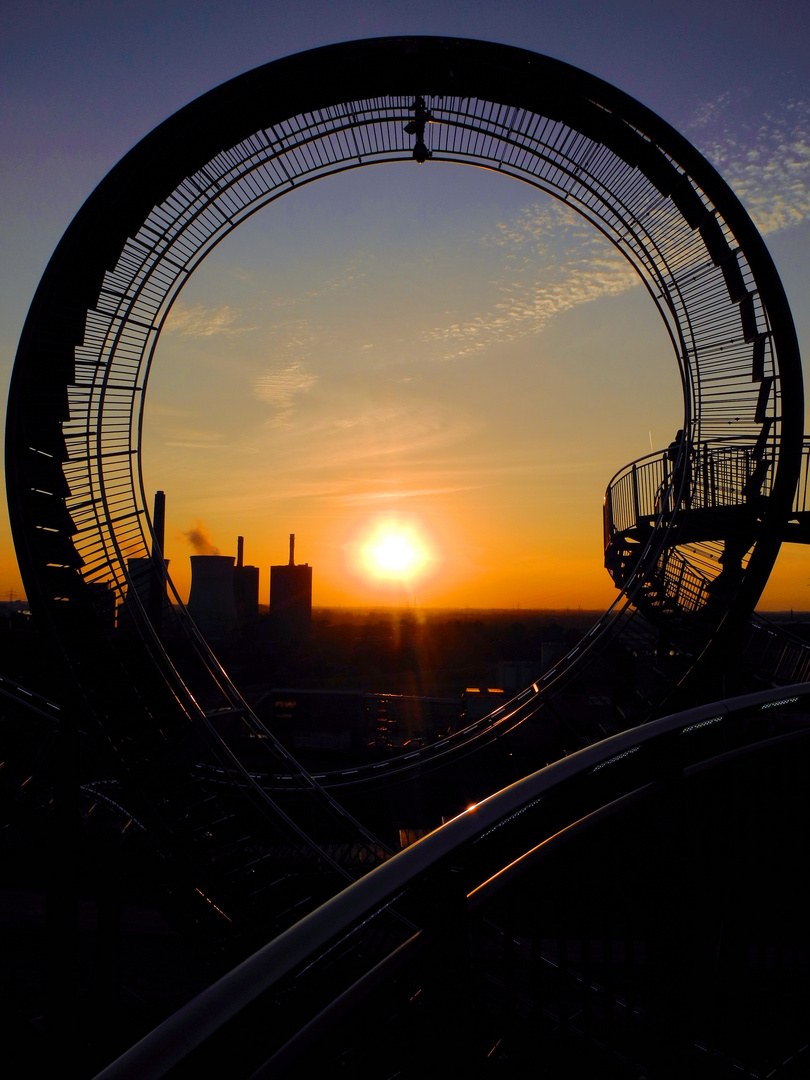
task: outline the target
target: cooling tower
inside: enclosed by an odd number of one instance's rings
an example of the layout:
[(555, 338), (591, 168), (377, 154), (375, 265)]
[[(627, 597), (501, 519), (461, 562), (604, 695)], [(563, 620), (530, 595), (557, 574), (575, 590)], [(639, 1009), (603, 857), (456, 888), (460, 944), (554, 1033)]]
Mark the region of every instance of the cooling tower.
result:
[(218, 555), (195, 555), (190, 557), (192, 575), (190, 592), (187, 608), (202, 633), (207, 637), (222, 637), (235, 629), (237, 622), (236, 608), (234, 598), (234, 557)]

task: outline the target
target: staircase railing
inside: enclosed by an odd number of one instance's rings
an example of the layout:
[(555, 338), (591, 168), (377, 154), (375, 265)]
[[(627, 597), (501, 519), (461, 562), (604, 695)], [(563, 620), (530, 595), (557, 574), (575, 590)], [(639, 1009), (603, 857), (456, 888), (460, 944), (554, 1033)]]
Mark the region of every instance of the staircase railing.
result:
[(710, 579), (690, 563), (680, 552), (672, 547), (664, 550), (659, 558), (655, 579), (656, 584), (674, 608), (687, 613), (694, 613), (702, 609), (707, 602), (709, 594)]
[[(714, 440), (709, 442), (675, 445), (630, 463), (611, 480), (604, 498), (604, 538), (606, 554), (613, 548), (613, 557), (606, 556), (606, 564), (614, 565), (612, 572), (620, 588), (641, 555), (643, 546), (658, 525), (676, 523), (676, 512), (715, 511), (746, 507), (770, 490), (773, 462), (764, 443), (744, 445)], [(712, 579), (671, 542), (660, 550), (651, 573), (647, 573), (637, 598), (642, 604), (660, 610), (696, 613), (708, 603)], [(806, 481), (810, 470), (810, 447), (809, 443), (805, 451), (803, 474)], [(704, 540), (723, 539), (723, 530), (718, 517), (718, 536), (712, 537), (710, 527)]]
[[(668, 451), (657, 452), (630, 463), (611, 480), (605, 495), (604, 535), (606, 547), (620, 534), (652, 524), (656, 517), (675, 509), (681, 480), (686, 473), (680, 506), (696, 509), (713, 509), (746, 505), (757, 495), (769, 495), (774, 462), (759, 445), (744, 446), (716, 441), (709, 441), (686, 447), (678, 461), (671, 462)], [(805, 509), (810, 482), (810, 439), (805, 443), (801, 478), (794, 507), (798, 511)]]
[(761, 676), (779, 684), (793, 683), (810, 677), (810, 643), (796, 636), (787, 627), (774, 625), (758, 614), (749, 621), (743, 645), (743, 654), (746, 665)]
[[(604, 540), (606, 554), (612, 547), (615, 558), (605, 557), (620, 587), (637, 562), (646, 539), (650, 537), (657, 523), (673, 523), (675, 510), (695, 512), (741, 510), (770, 493), (774, 461), (764, 440), (745, 445), (717, 440), (682, 447), (676, 460), (671, 460), (672, 450), (660, 451), (630, 463), (610, 481), (604, 499)], [(693, 613), (706, 606), (713, 580), (671, 543), (659, 552), (653, 572), (648, 574), (638, 598), (651, 607)], [(799, 479), (791, 513), (795, 518), (808, 512), (810, 491), (810, 437), (805, 437)], [(724, 539), (721, 517), (717, 517), (717, 536), (711, 536), (711, 518), (702, 518), (710, 523), (702, 542)], [(789, 669), (796, 672), (794, 679), (803, 677), (803, 658)]]
[(809, 510), (808, 497), (810, 493), (810, 436), (805, 435), (804, 440), (799, 479), (794, 500), (793, 509), (794, 513), (805, 513)]
[[(618, 535), (651, 523), (659, 513), (668, 511), (677, 494), (681, 470), (689, 470), (682, 504), (694, 509), (714, 509), (746, 505), (759, 495), (769, 496), (773, 477), (773, 460), (766, 447), (753, 443), (746, 446), (715, 439), (689, 446), (679, 463), (670, 461), (667, 451), (659, 451), (628, 464), (610, 481), (605, 496), (605, 547)], [(805, 436), (799, 478), (793, 504), (793, 513), (806, 513), (810, 507), (810, 436)]]
[(606, 492), (604, 505), (605, 541), (606, 548), (616, 535), (638, 527), (642, 523), (655, 516), (656, 500), (668, 484), (670, 465), (665, 452), (659, 452), (636, 461), (627, 466), (611, 480)]

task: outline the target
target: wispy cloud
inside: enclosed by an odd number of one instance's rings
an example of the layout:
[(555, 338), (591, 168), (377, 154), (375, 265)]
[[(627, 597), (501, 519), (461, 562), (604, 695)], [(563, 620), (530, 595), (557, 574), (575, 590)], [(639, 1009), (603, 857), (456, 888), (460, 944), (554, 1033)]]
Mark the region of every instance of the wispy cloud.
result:
[(362, 285), (376, 263), (376, 256), (372, 253), (365, 253), (361, 256), (356, 255), (346, 260), (342, 267), (329, 277), (322, 278), (305, 289), (295, 293), (284, 293), (280, 294), (276, 291), (264, 298), (263, 302), (268, 309), (281, 310), (309, 309), (314, 301), (327, 301), (332, 300), (344, 293), (356, 290)]
[[(640, 281), (630, 264), (600, 235), (569, 207), (551, 202), (530, 206), (510, 220), (501, 223), (483, 241), (501, 254), (501, 273), (491, 282), (499, 291), (498, 299), (484, 311), (462, 319), (454, 318), (423, 333), (423, 340), (442, 346), (442, 360), (463, 358), (499, 344), (542, 332), (557, 315), (606, 296), (618, 296)], [(744, 94), (727, 92), (701, 106), (691, 124), (693, 139), (733, 188), (763, 234), (794, 226), (810, 218), (810, 96), (795, 97), (762, 111), (752, 120), (751, 101)]]
[(449, 345), (443, 359), (460, 358), (497, 344), (540, 333), (554, 316), (607, 295), (618, 295), (638, 283), (638, 276), (625, 259), (591, 226), (569, 208), (552, 204), (547, 206), (537, 205), (526, 209), (509, 222), (500, 223), (494, 233), (483, 240), (501, 250), (504, 272), (498, 286), (500, 297), (486, 313), (433, 328), (425, 334), (425, 339)]
[(158, 400), (152, 401), (150, 399), (149, 414), (152, 418), (159, 417), (171, 419), (189, 416), (190, 412), (188, 408)]
[[(573, 462), (529, 462), (517, 460), (509, 453), (504, 453), (502, 461), (493, 465), (490, 454), (471, 459), (431, 455), (397, 463), (393, 474), (386, 459), (366, 460), (364, 469), (345, 468), (345, 460), (326, 453), (317, 457), (306, 457), (293, 468), (280, 470), (273, 485), (272, 498), (279, 502), (295, 501), (309, 507), (317, 504), (350, 509), (388, 510), (436, 502), (445, 509), (454, 496), (498, 488), (519, 476), (533, 482), (547, 482), (568, 492), (573, 481), (604, 471), (604, 461), (590, 458)], [(214, 486), (198, 504), (204, 511), (209, 504), (219, 513), (267, 511), (268, 483), (246, 472), (240, 476), (240, 484), (235, 489), (232, 475), (222, 477), (221, 486)]]
[(363, 257), (356, 256), (349, 259), (341, 270), (324, 281), (320, 290), (311, 295), (318, 295), (318, 292), (335, 292), (355, 288), (366, 276), (366, 270), (362, 267), (367, 266), (371, 269), (375, 261), (375, 255), (369, 253)]
[(422, 457), (429, 460), (448, 447), (462, 443), (470, 437), (478, 423), (440, 404), (422, 400), (412, 400), (394, 404), (384, 404), (356, 412), (346, 413), (319, 425), (307, 434), (313, 445), (320, 446), (321, 459), (342, 467), (355, 467), (360, 463), (394, 461), (411, 466)]
[(178, 427), (169, 432), (163, 443), (166, 447), (201, 450), (209, 450), (220, 449), (226, 445), (221, 432), (202, 428)]
[(253, 388), (255, 396), (275, 409), (275, 423), (283, 426), (290, 422), (293, 414), (296, 397), (309, 391), (318, 382), (318, 377), (312, 372), (308, 370), (302, 361), (296, 360), (287, 365), (259, 375), (254, 379)]
[(760, 230), (767, 233), (799, 224), (810, 216), (810, 97), (794, 97), (773, 105), (750, 120), (750, 100), (725, 92), (714, 100), (703, 105), (691, 124), (695, 141), (738, 195)]
[(165, 332), (178, 334), (187, 337), (210, 337), (216, 335), (235, 336), (256, 328), (252, 326), (239, 326), (235, 324), (241, 315), (227, 304), (216, 307), (208, 307), (200, 303), (187, 306), (178, 301), (172, 309), (165, 327)]
[(446, 496), (472, 490), (476, 485), (443, 486), (412, 488), (403, 488), (394, 490), (376, 491), (358, 491), (339, 495), (338, 500), (343, 506), (379, 506), (397, 504), (414, 499), (420, 500)]

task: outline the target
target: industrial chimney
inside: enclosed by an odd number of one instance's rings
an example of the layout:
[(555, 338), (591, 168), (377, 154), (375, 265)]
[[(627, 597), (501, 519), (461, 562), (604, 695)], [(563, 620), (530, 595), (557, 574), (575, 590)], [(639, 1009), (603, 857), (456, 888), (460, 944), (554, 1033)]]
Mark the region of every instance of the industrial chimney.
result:
[(299, 637), (308, 634), (311, 628), (312, 598), (312, 568), (307, 564), (295, 565), (294, 556), (295, 534), (289, 534), (289, 561), (287, 565), (272, 565), (270, 571), (270, 615), (277, 629), (285, 636)]
[(127, 588), (125, 598), (118, 608), (117, 621), (119, 629), (130, 631), (142, 622), (143, 617), (135, 600), (136, 596), (152, 627), (159, 635), (162, 631), (164, 611), (168, 606), (166, 591), (168, 561), (163, 558), (166, 501), (164, 491), (156, 491), (154, 500), (153, 525), (153, 537), (150, 555), (127, 559)]
[(237, 561), (233, 573), (233, 588), (237, 618), (239, 627), (243, 628), (251, 626), (258, 617), (259, 585), (259, 567), (244, 565), (244, 538), (240, 535), (237, 539)]
[(150, 621), (159, 636), (162, 632), (164, 608), (166, 604), (166, 570), (167, 564), (163, 557), (165, 537), (165, 519), (166, 501), (164, 491), (160, 490), (155, 493), (153, 519), (152, 562), (148, 601), (148, 613)]

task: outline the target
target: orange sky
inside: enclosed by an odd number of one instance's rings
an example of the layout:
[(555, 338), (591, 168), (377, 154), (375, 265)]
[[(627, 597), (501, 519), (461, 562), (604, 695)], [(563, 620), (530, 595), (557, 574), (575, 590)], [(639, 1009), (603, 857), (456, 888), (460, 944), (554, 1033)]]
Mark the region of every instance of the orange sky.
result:
[[(191, 549), (184, 535), (199, 522), (222, 552), (235, 554), (237, 534), (245, 535), (247, 561), (261, 567), (261, 600), (266, 604), (270, 564), (287, 561), (288, 533), (296, 532), (298, 560), (312, 564), (315, 605), (411, 603), (427, 606), (599, 608), (616, 594), (602, 563), (602, 495), (611, 476), (631, 460), (668, 444), (683, 420), (675, 357), (656, 311), (624, 260), (573, 212), (520, 182), (462, 166), (407, 164), (346, 173), (292, 192), (249, 220), (208, 257), (179, 298), (159, 343), (146, 410), (144, 462), (147, 490), (167, 492), (167, 556), (181, 595), (187, 595)], [(29, 19), (30, 44), (6, 55), (10, 106), (0, 118), (7, 146), (4, 287), (0, 292), (0, 363), (6, 380), (27, 305), (57, 239), (93, 186), (137, 138), (194, 95), (251, 65), (300, 48), (372, 33), (426, 32), (413, 4), (370, 27), (341, 5), (284, 28), (259, 4), (250, 32), (235, 35), (224, 4), (222, 30), (209, 38), (193, 19), (175, 25), (160, 16), (168, 37), (158, 40), (136, 12), (92, 28), (92, 11), (77, 11), (74, 37), (39, 11)], [(430, 4), (430, 32), (494, 38), (549, 52), (612, 80), (659, 111), (716, 163), (761, 227), (787, 288), (802, 343), (810, 339), (808, 253), (810, 249), (810, 110), (801, 35), (752, 9), (735, 21), (736, 51), (713, 49), (711, 34), (730, 33), (724, 15), (691, 36), (680, 33), (680, 14), (634, 11), (632, 40), (612, 13), (590, 12), (599, 34), (568, 33), (563, 10), (522, 3), (459, 15), (457, 4)], [(382, 522), (392, 520), (424, 537), (425, 572), (399, 585), (358, 570), (357, 553)], [(766, 609), (809, 608), (810, 561), (803, 549), (785, 548), (760, 606)], [(0, 597), (22, 592), (5, 518), (0, 521)], [(767, 41), (780, 64), (759, 63)]]
[[(168, 501), (167, 551), (181, 596), (188, 590), (188, 530), (200, 521), (222, 553), (235, 553), (237, 533), (246, 537), (246, 560), (262, 568), (261, 600), (266, 603), (270, 563), (286, 561), (288, 533), (297, 533), (296, 560), (312, 564), (315, 605), (358, 605), (407, 602), (427, 606), (598, 608), (609, 605), (616, 593), (602, 563), (602, 498), (607, 481), (623, 464), (667, 444), (682, 423), (682, 401), (674, 357), (656, 311), (626, 264), (596, 232), (557, 203), (517, 183), (463, 166), (415, 173), (395, 166), (336, 177), (339, 189), (325, 207), (316, 184), (255, 217), (247, 241), (223, 243), (186, 288), (167, 325), (151, 381), (144, 458), (148, 487), (165, 489)], [(405, 581), (384, 580), (358, 569), (357, 551), (383, 523), (417, 533), (428, 555), (423, 573)], [(802, 606), (794, 553), (771, 584), (764, 603), (773, 608)]]
[[(167, 491), (167, 554), (181, 594), (187, 587), (188, 546), (183, 534), (200, 521), (222, 553), (235, 553), (237, 533), (246, 537), (246, 560), (262, 567), (286, 559), (288, 532), (297, 535), (297, 559), (314, 565), (314, 603), (324, 605), (413, 601), (423, 605), (491, 607), (596, 607), (610, 603), (614, 587), (601, 565), (601, 507), (605, 484), (622, 464), (668, 442), (681, 422), (677, 369), (658, 315), (626, 264), (592, 228), (551, 200), (518, 183), (465, 167), (417, 171), (392, 166), (340, 177), (326, 213), (317, 185), (282, 200), (252, 220), (248, 242), (226, 241), (196, 274), (167, 322), (150, 386), (144, 459), (148, 486)], [(424, 572), (402, 586), (357, 572), (355, 550), (386, 519), (418, 532), (429, 553)]]
[[(337, 189), (325, 204), (318, 184), (286, 197), (254, 218), (210, 256), (181, 295), (164, 330), (149, 386), (143, 455), (147, 488), (167, 495), (166, 555), (180, 595), (188, 596), (190, 529), (203, 529), (220, 552), (235, 555), (237, 534), (246, 537), (246, 562), (261, 567), (261, 603), (268, 602), (269, 564), (287, 561), (289, 532), (297, 534), (296, 559), (314, 566), (313, 599), (316, 606), (398, 604), (451, 607), (600, 608), (612, 603), (616, 592), (602, 564), (602, 496), (613, 473), (633, 459), (666, 445), (683, 422), (676, 363), (656, 310), (621, 257), (572, 211), (518, 183), (462, 166), (428, 170), (389, 166), (330, 179)], [(422, 571), (403, 580), (371, 574), (359, 553), (381, 528), (411, 534), (424, 558)], [(804, 551), (785, 552), (761, 605), (771, 609), (804, 607), (808, 576)], [(0, 570), (3, 591), (22, 589), (5, 542)]]

